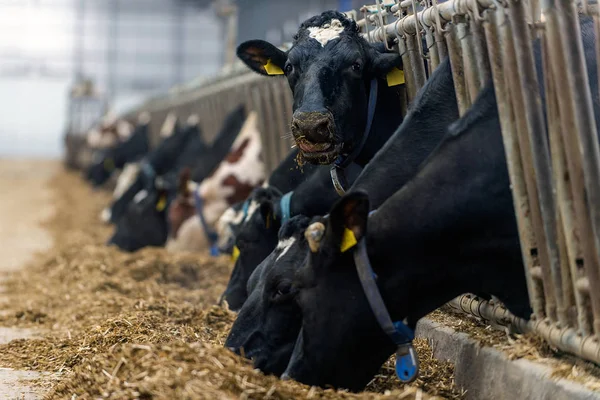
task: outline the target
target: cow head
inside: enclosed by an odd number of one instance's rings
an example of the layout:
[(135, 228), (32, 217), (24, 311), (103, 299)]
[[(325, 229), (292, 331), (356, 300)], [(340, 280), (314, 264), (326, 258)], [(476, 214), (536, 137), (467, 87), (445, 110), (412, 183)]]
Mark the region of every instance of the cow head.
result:
[(95, 187), (102, 185), (107, 181), (117, 168), (111, 149), (107, 149), (109, 150), (97, 151), (95, 155), (92, 163), (86, 171), (86, 179), (92, 183)]
[(330, 164), (341, 154), (349, 153), (359, 145), (366, 125), (370, 82), (374, 78), (383, 78), (395, 67), (400, 66), (401, 60), (398, 54), (384, 53), (381, 46), (371, 45), (361, 37), (357, 24), (340, 12), (328, 11), (304, 21), (295, 36), (292, 47), (286, 52), (265, 41), (253, 40), (242, 43), (237, 50), (237, 56), (253, 70), (264, 75), (285, 74), (293, 94), (293, 117), (291, 123), (292, 134), (304, 157), (311, 163)]
[(276, 196), (275, 190), (268, 188), (258, 188), (252, 194), (248, 208), (247, 214), (242, 223), (235, 239), (235, 244), (239, 252), (227, 287), (223, 297), (228, 303), (231, 310), (239, 310), (246, 300), (247, 296), (246, 286), (249, 278), (254, 270), (271, 252), (277, 244), (277, 235), (280, 225), (280, 220), (276, 219), (273, 204), (273, 200)]
[(293, 350), (302, 320), (292, 287), (292, 281), (298, 265), (302, 265), (307, 255), (307, 244), (303, 233), (309, 222), (309, 218), (301, 215), (292, 218), (282, 226), (277, 247), (256, 269), (248, 282), (249, 295), (232, 327), (225, 344), (235, 352), (253, 360), (256, 367), (267, 373), (279, 375), (285, 370)]
[(361, 240), (366, 234), (369, 206), (367, 195), (361, 192), (352, 192), (341, 199), (332, 207), (329, 217), (311, 224), (305, 233), (310, 251), (305, 265), (296, 272), (291, 290), (296, 293), (296, 300), (302, 315), (302, 327), (284, 377), (289, 377), (310, 385), (329, 385), (355, 390), (363, 389), (396, 347), (380, 328), (367, 301), (357, 274), (351, 251), (342, 252), (347, 230), (351, 231), (357, 240)]
[(226, 210), (219, 218), (216, 225), (216, 231), (218, 236), (217, 245), (220, 253), (225, 254), (232, 254), (235, 243), (235, 239), (241, 227), (246, 215), (244, 209), (248, 209), (244, 206), (246, 202), (238, 202)]
[(191, 191), (189, 186), (191, 172), (189, 168), (185, 168), (179, 173), (177, 191), (177, 196), (171, 204), (168, 210), (168, 217), (169, 233), (172, 238), (177, 238), (178, 231), (184, 222), (195, 214), (195, 209)]
[(126, 212), (118, 221), (114, 235), (110, 239), (108, 245), (115, 245), (124, 251), (133, 252), (147, 246), (158, 247), (163, 246), (167, 240), (168, 228), (166, 217), (166, 213), (169, 203), (169, 194), (167, 190), (154, 188), (151, 190), (143, 189), (135, 195), (133, 201), (128, 204)]

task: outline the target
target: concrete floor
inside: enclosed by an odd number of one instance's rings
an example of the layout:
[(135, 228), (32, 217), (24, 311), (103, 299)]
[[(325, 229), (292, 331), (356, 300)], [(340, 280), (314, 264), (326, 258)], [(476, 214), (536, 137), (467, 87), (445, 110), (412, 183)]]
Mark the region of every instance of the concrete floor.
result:
[[(0, 185), (2, 195), (0, 197), (0, 239), (2, 255), (0, 262), (0, 281), (7, 273), (23, 267), (31, 260), (35, 253), (49, 249), (52, 245), (52, 237), (39, 225), (54, 213), (52, 196), (48, 182), (61, 169), (60, 162), (54, 161), (0, 159)], [(34, 371), (18, 371), (0, 367), (0, 399), (42, 399), (45, 390), (42, 386), (29, 384), (27, 380), (38, 380), (48, 376)], [(35, 336), (37, 332), (27, 329), (0, 327), (0, 343), (6, 343), (14, 339)], [(2, 303), (1, 286), (0, 287), (0, 304)]]

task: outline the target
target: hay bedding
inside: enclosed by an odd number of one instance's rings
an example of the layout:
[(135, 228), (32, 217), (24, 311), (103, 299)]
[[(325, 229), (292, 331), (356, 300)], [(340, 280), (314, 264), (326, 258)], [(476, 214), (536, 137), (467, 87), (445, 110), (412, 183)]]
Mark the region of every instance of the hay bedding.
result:
[(222, 346), (234, 318), (233, 313), (213, 305), (224, 289), (230, 272), (230, 262), (226, 257), (212, 258), (195, 254), (168, 254), (162, 249), (146, 249), (134, 254), (126, 254), (103, 245), (112, 229), (99, 224), (99, 211), (109, 202), (109, 194), (93, 191), (74, 174), (64, 173), (53, 179), (52, 185), (57, 206), (56, 213), (46, 225), (56, 239), (54, 249), (41, 255), (30, 266), (8, 279), (3, 295), (5, 312), (0, 317), (0, 325), (7, 326), (36, 327), (42, 334), (41, 339), (22, 339), (0, 346), (0, 366), (54, 372), (59, 376), (46, 398), (52, 399), (99, 398), (122, 399), (128, 398), (151, 399), (299, 398), (430, 399), (435, 395), (459, 399), (463, 395), (453, 386), (453, 366), (435, 360), (427, 343), (421, 339), (416, 341), (421, 360), (421, 376), (414, 386), (402, 386), (395, 377), (391, 360), (384, 366), (365, 392), (358, 394), (318, 389), (264, 375), (251, 367), (250, 362), (234, 355)]

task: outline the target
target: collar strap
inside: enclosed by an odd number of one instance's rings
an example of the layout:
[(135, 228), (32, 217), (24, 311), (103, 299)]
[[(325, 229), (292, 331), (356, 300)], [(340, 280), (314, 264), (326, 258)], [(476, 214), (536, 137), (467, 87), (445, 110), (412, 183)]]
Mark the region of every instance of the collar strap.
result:
[(405, 383), (413, 381), (418, 376), (418, 358), (412, 342), (414, 338), (414, 332), (404, 322), (400, 321), (393, 322), (382, 297), (376, 282), (376, 276), (371, 266), (367, 251), (366, 242), (363, 237), (358, 243), (353, 253), (358, 275), (366, 297), (379, 325), (394, 343), (397, 347), (396, 356), (396, 372), (399, 379)]
[(376, 78), (372, 78), (370, 85), (370, 90), (367, 114), (367, 119), (364, 132), (361, 138), (359, 145), (355, 147), (351, 154), (347, 155), (341, 155), (335, 160), (330, 172), (333, 185), (337, 193), (341, 196), (347, 191), (348, 185), (344, 170), (353, 162), (363, 149), (366, 142), (370, 134), (377, 102), (378, 82)]
[(280, 206), (282, 215), (282, 219), (281, 224), (283, 225), (286, 221), (290, 219), (291, 215), (290, 207), (291, 205), (291, 198), (293, 194), (293, 191), (290, 191), (282, 196), (280, 199)]
[(216, 243), (218, 239), (218, 234), (208, 226), (203, 214), (203, 200), (198, 193), (196, 189), (193, 192), (195, 208), (206, 236), (209, 242), (210, 246), (210, 252), (211, 256), (219, 256), (219, 251)]
[(155, 170), (149, 162), (142, 162), (141, 165), (141, 171), (149, 180), (153, 180), (156, 176), (156, 172)]
[(242, 220), (243, 222), (246, 218), (248, 214), (249, 205), (250, 203), (250, 199), (246, 199), (243, 204), (242, 206), (243, 216)]

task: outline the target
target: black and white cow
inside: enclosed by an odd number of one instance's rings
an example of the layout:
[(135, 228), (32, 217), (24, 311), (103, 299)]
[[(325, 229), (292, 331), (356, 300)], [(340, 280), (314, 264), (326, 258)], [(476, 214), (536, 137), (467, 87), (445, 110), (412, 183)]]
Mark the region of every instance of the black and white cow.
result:
[(302, 23), (289, 50), (284, 52), (268, 42), (260, 40), (253, 40), (242, 43), (237, 50), (237, 56), (253, 70), (264, 75), (285, 74), (293, 94), (293, 117), (291, 123), (293, 136), (304, 158), (311, 163), (330, 164), (336, 161), (343, 164), (352, 161), (363, 167), (383, 145), (401, 122), (401, 92), (398, 86), (388, 86), (386, 77), (388, 73), (401, 66), (401, 59), (398, 53), (385, 53), (383, 45), (369, 44), (360, 34), (356, 22), (335, 11), (327, 11)]
[(95, 186), (99, 186), (105, 183), (115, 171), (122, 169), (129, 163), (134, 162), (146, 155), (150, 149), (149, 134), (149, 119), (146, 113), (141, 113), (138, 123), (134, 131), (128, 138), (112, 147), (106, 149), (98, 150), (96, 154), (96, 159), (88, 169), (86, 173), (86, 178)]
[[(289, 357), (289, 353), (280, 350), (283, 348), (289, 349), (289, 343), (296, 340), (295, 334), (288, 329), (289, 326), (298, 326), (291, 321), (289, 314), (284, 319), (278, 312), (278, 307), (288, 307), (289, 303), (297, 301), (297, 292), (289, 283), (293, 278), (298, 265), (302, 264), (303, 256), (303, 249), (294, 245), (288, 249), (286, 256), (289, 257), (296, 256), (286, 263), (285, 257), (278, 263), (277, 268), (273, 268), (277, 263), (271, 262), (270, 266), (267, 259), (257, 270), (256, 274), (272, 276), (272, 282), (268, 285), (262, 285), (260, 289), (254, 274), (250, 279), (249, 284), (250, 298), (239, 314), (238, 321), (234, 325), (227, 342), (228, 346), (239, 352), (241, 347), (244, 347), (244, 352), (254, 354), (260, 353), (262, 357)], [(454, 125), (449, 125), (447, 120), (440, 125), (441, 132), (448, 135), (446, 142), (451, 142), (448, 138), (452, 138), (451, 131), (460, 136), (470, 131), (477, 132), (481, 135), (482, 130), (487, 131), (489, 135), (494, 136), (488, 143), (485, 138), (481, 139), (480, 147), (490, 151), (495, 147), (494, 157), (501, 157), (503, 161), (499, 164), (496, 162), (492, 164), (492, 168), (481, 172), (481, 178), (484, 179), (495, 174), (506, 175), (506, 169), (503, 158), (503, 147), (501, 141), (499, 128), (496, 115), (489, 115), (490, 109), (486, 105), (486, 100), (480, 100), (483, 98), (494, 102), (493, 93), (489, 88), (481, 96), (479, 102), (462, 121)], [(393, 185), (393, 181), (377, 180), (378, 173), (378, 168), (375, 168), (377, 159), (384, 160), (383, 153), (397, 146), (393, 143), (399, 140), (397, 132), (394, 137), (375, 158), (371, 164), (367, 166), (355, 184), (353, 190), (361, 186), (363, 190), (368, 190), (369, 196), (374, 198), (374, 202), (369, 205), (370, 209), (377, 208), (387, 196), (380, 194), (380, 191), (387, 191), (389, 185)], [(507, 299), (507, 305), (518, 315), (527, 316), (528, 312), (523, 310), (528, 309), (528, 304), (525, 298), (521, 296), (523, 294), (523, 277), (519, 276), (512, 287), (517, 298), (521, 295), (520, 300), (512, 301)], [(591, 21), (582, 21), (584, 42), (586, 43), (586, 58), (588, 62), (588, 70), (595, 70), (595, 65), (594, 48), (592, 40), (593, 36), (588, 33), (592, 30)], [(473, 158), (472, 154), (477, 154), (473, 151), (470, 156), (464, 155), (456, 156), (452, 159), (446, 161), (449, 168), (446, 177), (452, 179), (452, 163), (458, 163), (463, 162), (463, 169), (459, 170), (455, 177), (457, 180), (462, 178), (463, 171), (469, 171), (475, 173), (478, 167), (474, 163), (472, 168), (468, 162)], [(509, 207), (511, 211), (508, 221), (512, 223), (514, 228), (514, 213), (512, 213), (512, 203), (509, 206), (505, 198), (510, 198), (510, 193), (507, 184), (502, 195), (497, 198), (495, 196), (488, 201), (495, 206), (495, 212), (501, 214), (506, 211), (506, 207)], [(423, 189), (428, 182), (429, 184), (429, 196), (443, 203), (446, 198), (445, 204), (452, 211), (454, 203), (448, 203), (449, 197), (444, 194), (437, 193), (436, 181), (422, 181)], [(264, 342), (265, 333), (269, 332), (268, 337), (272, 336), (278, 325), (282, 334), (287, 334), (287, 342), (279, 336), (277, 340), (281, 343), (287, 343), (277, 348)], [(483, 288), (479, 289), (472, 286), (469, 290), (487, 297), (492, 294), (493, 290)], [(518, 239), (513, 237), (506, 240), (505, 244), (517, 246), (516, 250), (512, 246), (510, 250), (513, 255), (518, 251)], [(327, 374), (318, 368), (315, 372), (317, 377), (323, 375), (323, 382), (335, 383)], [(390, 161), (389, 166), (389, 172), (382, 170), (383, 174), (378, 177), (385, 177), (385, 174), (394, 171), (402, 163), (394, 163)], [(438, 156), (437, 167), (440, 174), (444, 168), (444, 164), (443, 157)], [(293, 368), (289, 370), (293, 377), (296, 376), (309, 382), (313, 382), (310, 377), (304, 378), (304, 374), (294, 375)], [(522, 272), (522, 265), (518, 264), (521, 269), (513, 267), (509, 271), (508, 269), (505, 278), (509, 276), (517, 270)], [(401, 132), (403, 127), (408, 127), (410, 123), (410, 111), (400, 129)], [(271, 359), (269, 362), (271, 366), (283, 365), (281, 360)], [(591, 80), (592, 91), (597, 90), (597, 79), (593, 76)], [(423, 111), (437, 111), (436, 107), (429, 108), (426, 103), (422, 103)], [(383, 245), (396, 249), (393, 241), (389, 241)], [(469, 209), (463, 209), (464, 215), (469, 217), (468, 220), (471, 220)], [(336, 274), (341, 271), (334, 267), (328, 273)], [(536, 55), (538, 59), (538, 70), (540, 70), (539, 57), (539, 48), (537, 48)], [(403, 172), (396, 179), (403, 180), (402, 176), (411, 177)], [(482, 119), (478, 119), (478, 112), (488, 116)], [(304, 272), (300, 272), (297, 277), (310, 276), (310, 271), (307, 276)], [(427, 166), (435, 164), (430, 160), (423, 169), (432, 168)], [(419, 199), (424, 197), (423, 196), (412, 199), (416, 206)], [(440, 117), (440, 113), (436, 113), (435, 117), (430, 120), (436, 120)], [(394, 218), (387, 222), (389, 226), (393, 226)], [(470, 182), (465, 182), (464, 188), (470, 188)], [(411, 302), (417, 311), (418, 302)], [(412, 233), (409, 231), (402, 233), (409, 237)], [(412, 213), (410, 211), (405, 214), (409, 219), (414, 217), (408, 215)], [(492, 272), (502, 274), (504, 270), (497, 270)], [(299, 319), (302, 314), (298, 312), (295, 317)], [(596, 119), (598, 122), (598, 108), (596, 108)], [(281, 370), (268, 371), (279, 374)], [(353, 387), (349, 384), (343, 383), (339, 385)], [(420, 223), (420, 219), (414, 218), (415, 223)], [(430, 81), (434, 81), (436, 78), (434, 73)], [(511, 286), (505, 289), (510, 294)], [(485, 231), (481, 231), (481, 235), (485, 238)], [(369, 175), (371, 175), (370, 179), (362, 180)], [(371, 187), (368, 182), (380, 182), (374, 183)], [(246, 318), (248, 315), (252, 315), (253, 319)], [(456, 113), (454, 104), (452, 113)], [(477, 133), (468, 133), (473, 137)], [(279, 323), (275, 320), (279, 314)], [(258, 287), (258, 294), (253, 293)], [(316, 314), (311, 314), (310, 318), (315, 317)], [(516, 231), (513, 229), (512, 234), (516, 235)], [(475, 128), (469, 125), (475, 123)], [(416, 133), (419, 126), (415, 126)], [(401, 189), (406, 191), (407, 194), (409, 189)], [(419, 109), (418, 105), (413, 110)], [(314, 232), (315, 225), (311, 228)], [(447, 269), (452, 273), (452, 268)], [(430, 125), (430, 129), (436, 126)], [(447, 130), (445, 126), (451, 126)], [(520, 259), (514, 262), (520, 263)], [(308, 267), (303, 271), (309, 271)], [(471, 191), (461, 192), (464, 194)], [(355, 385), (361, 386), (360, 382)], [(422, 90), (425, 91), (428, 85)], [(439, 95), (444, 95), (440, 91)], [(442, 117), (447, 114), (442, 113)], [(412, 187), (410, 182), (408, 187)], [(449, 239), (452, 240), (451, 233)], [(475, 178), (479, 179), (479, 175)], [(349, 380), (354, 379), (349, 377)], [(432, 210), (436, 212), (439, 210)], [(315, 270), (310, 269), (311, 272)], [(487, 290), (487, 292), (481, 290)]]
[[(376, 208), (414, 176), (421, 164), (441, 141), (448, 126), (459, 118), (456, 98), (449, 61), (445, 60), (433, 73), (411, 105), (401, 125), (385, 145), (362, 171), (352, 186), (350, 192), (361, 189), (368, 192), (373, 199), (371, 206)], [(290, 318), (281, 311), (292, 307), (295, 300), (293, 296), (280, 297), (275, 293), (281, 282), (290, 284), (295, 271), (305, 257), (305, 243), (302, 239), (291, 242), (285, 257), (269, 257), (263, 261), (255, 274), (247, 281), (256, 264), (249, 268), (246, 277), (247, 285), (237, 289), (239, 293), (247, 289), (248, 299), (241, 309), (227, 341), (227, 346), (239, 351), (243, 346), (245, 355), (259, 353), (269, 360), (264, 362), (270, 367), (266, 372), (277, 374), (283, 373), (283, 369), (273, 371), (273, 367), (285, 367), (298, 333), (284, 327), (299, 326), (300, 314), (295, 314), (296, 323), (291, 323)], [(269, 243), (271, 250), (276, 247), (259, 228), (262, 222), (257, 219), (249, 230), (248, 236), (261, 238), (260, 245), (253, 243), (250, 254), (259, 254)], [(277, 335), (281, 342), (286, 334), (288, 343), (284, 348), (289, 352), (285, 352), (273, 346), (270, 338), (278, 325), (283, 333)], [(254, 278), (258, 276), (273, 276), (274, 285), (265, 285)], [(303, 232), (292, 232), (294, 225), (287, 228), (288, 235), (303, 238)], [(309, 210), (295, 209), (292, 201), (293, 215), (302, 214)], [(328, 176), (323, 175), (323, 185), (331, 187)], [(326, 214), (328, 210), (312, 211), (313, 216)], [(280, 236), (279, 248), (290, 242)], [(307, 190), (305, 196), (327, 189)], [(229, 286), (233, 286), (237, 262)], [(334, 196), (327, 203), (333, 205), (338, 198)], [(245, 266), (240, 252), (239, 268)], [(430, 110), (436, 110), (436, 118), (431, 118)], [(262, 369), (265, 365), (255, 361), (255, 365)]]
[[(318, 166), (312, 164), (298, 165), (297, 158), (299, 151), (297, 148), (291, 151), (270, 175), (268, 180), (263, 186), (263, 188), (269, 188), (274, 193), (281, 195), (291, 191), (313, 174)], [(245, 201), (235, 204), (224, 212), (217, 222), (216, 229), (219, 238), (217, 244), (221, 253), (231, 254), (235, 242), (235, 238), (245, 218), (249, 204), (250, 198)]]
[[(468, 112), (457, 122), (450, 124), (443, 140), (412, 179), (370, 215), (369, 194), (359, 191), (347, 195), (332, 208), (328, 217), (316, 222), (307, 229), (307, 240), (311, 250), (305, 264), (295, 275), (288, 291), (294, 294), (302, 316), (302, 327), (284, 377), (290, 377), (309, 384), (330, 385), (357, 390), (365, 386), (396, 347), (377, 322), (358, 277), (353, 253), (364, 247), (376, 277), (376, 283), (392, 321), (405, 321), (412, 329), (420, 318), (460, 294), (470, 292), (499, 298), (514, 315), (528, 320), (531, 313), (496, 102), (493, 86), (489, 84), (479, 95)], [(582, 34), (591, 92), (598, 93), (598, 82), (593, 19), (581, 16)], [(598, 97), (593, 97), (596, 123), (600, 122), (600, 106)], [(349, 233), (358, 244), (350, 248), (341, 244)], [(535, 46), (536, 66), (541, 70), (539, 41)]]
[(167, 240), (168, 232), (167, 211), (169, 206), (176, 196), (177, 190), (176, 184), (179, 172), (192, 167), (205, 155), (208, 149), (198, 130), (198, 121), (196, 117), (188, 119), (189, 130), (194, 133), (190, 137), (183, 148), (182, 153), (178, 155), (172, 169), (163, 174), (156, 177), (152, 182), (136, 193), (123, 215), (116, 224), (115, 232), (108, 243), (113, 244), (125, 251), (135, 251), (148, 246), (163, 246)]
[(200, 135), (199, 127), (193, 118), (190, 123), (183, 127), (176, 123), (174, 129), (174, 133), (166, 138), (152, 151), (141, 161), (139, 171), (130, 185), (119, 198), (114, 200), (109, 209), (109, 221), (116, 224), (125, 213), (128, 205), (136, 194), (144, 188), (149, 189), (153, 186), (154, 181), (156, 177), (163, 175), (173, 170), (179, 157), (186, 147), (191, 138)]
[[(321, 165), (308, 179), (299, 185), (293, 192), (289, 192), (289, 200), (286, 211), (282, 210), (282, 194), (272, 188), (262, 188), (255, 190), (250, 199), (249, 208), (235, 239), (236, 244), (239, 254), (237, 258), (223, 298), (232, 310), (239, 310), (242, 306), (247, 297), (247, 282), (255, 268), (275, 249), (279, 230), (285, 220), (294, 215), (322, 215), (327, 211), (339, 196), (331, 184), (329, 168)], [(350, 182), (354, 181), (362, 169), (355, 164), (351, 164), (348, 169)]]

